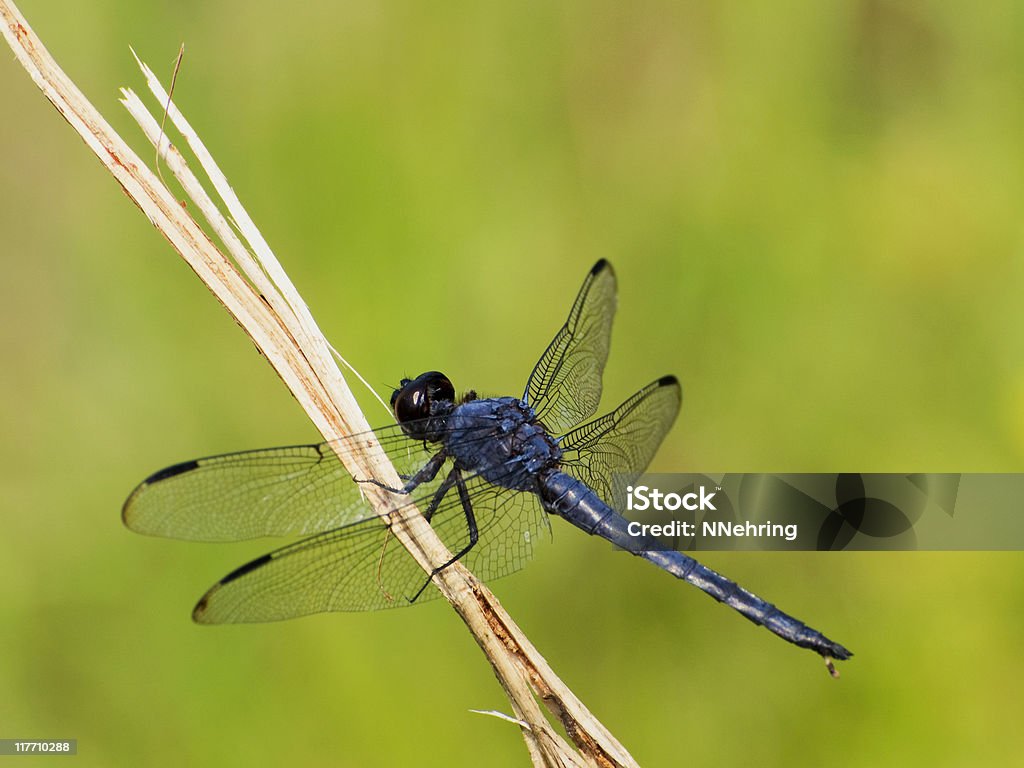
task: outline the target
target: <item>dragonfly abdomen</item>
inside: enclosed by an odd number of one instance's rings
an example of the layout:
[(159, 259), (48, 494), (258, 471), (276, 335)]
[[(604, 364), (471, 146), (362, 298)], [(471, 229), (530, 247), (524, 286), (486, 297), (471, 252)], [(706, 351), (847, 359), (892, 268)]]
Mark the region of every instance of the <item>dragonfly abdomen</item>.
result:
[(700, 589), (719, 602), (724, 603), (748, 619), (795, 645), (815, 651), (827, 659), (845, 660), (853, 656), (850, 651), (732, 581), (683, 553), (667, 548), (655, 538), (630, 535), (629, 521), (608, 505), (583, 482), (560, 472), (553, 472), (543, 479), (542, 494), (545, 508), (588, 533), (601, 537)]
[(652, 549), (632, 552), (673, 575), (697, 587), (716, 600), (729, 606), (754, 623), (764, 627), (778, 636), (798, 646), (812, 650), (829, 659), (845, 660), (854, 655), (849, 650), (730, 580), (685, 554), (677, 551)]

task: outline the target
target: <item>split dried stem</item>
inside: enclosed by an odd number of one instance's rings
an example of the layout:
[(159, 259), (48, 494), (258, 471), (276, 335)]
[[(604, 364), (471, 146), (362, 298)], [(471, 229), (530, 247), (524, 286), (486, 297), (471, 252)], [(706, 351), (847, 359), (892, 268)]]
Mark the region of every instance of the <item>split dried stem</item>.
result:
[[(162, 137), (160, 126), (133, 92), (123, 89), (124, 103), (174, 173), (193, 202), (232, 257), (227, 258), (166, 187), (117, 134), (53, 60), (16, 7), (8, 0), (0, 0), (4, 37), (33, 80), (140, 209), (182, 257), (259, 348), (327, 441), (370, 429), (331, 355), (330, 347), (295, 288), (199, 138), (147, 66), (139, 62), (151, 91), (199, 160), (237, 228), (241, 238), (208, 195), (180, 153)], [(466, 624), (490, 662), (507, 695), (535, 766), (636, 766), (630, 755), (559, 679), (486, 587), (457, 562), (435, 577), (435, 583)], [(419, 511), (395, 504), (394, 496), (368, 484), (367, 497), (377, 513), (389, 521), (395, 536), (427, 573), (451, 556)], [(375, 477), (394, 488), (402, 483), (378, 445), (367, 442), (365, 453), (343, 457), (353, 477)], [(538, 698), (559, 721), (574, 743), (575, 750), (559, 735), (542, 711)]]

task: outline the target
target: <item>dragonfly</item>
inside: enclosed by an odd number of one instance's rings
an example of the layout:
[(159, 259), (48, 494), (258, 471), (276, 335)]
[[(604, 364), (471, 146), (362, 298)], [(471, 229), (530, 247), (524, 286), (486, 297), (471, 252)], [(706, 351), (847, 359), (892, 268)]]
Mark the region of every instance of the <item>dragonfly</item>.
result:
[[(481, 398), (471, 390), (457, 398), (451, 380), (436, 370), (402, 381), (390, 397), (395, 424), (331, 442), (238, 452), (178, 463), (152, 474), (133, 490), (121, 511), (125, 526), (138, 533), (186, 540), (220, 542), (285, 536), (298, 539), (240, 566), (212, 586), (193, 608), (193, 620), (203, 624), (269, 622), (322, 612), (372, 610), (405, 605), (440, 594), (404, 548), (389, 540), (389, 523), (368, 508), (360, 491), (370, 481), (400, 496), (400, 504), (416, 504), (454, 556), (444, 567), (458, 560), (486, 582), (519, 570), (551, 535), (550, 518), (559, 517), (586, 533), (598, 536), (692, 585), (790, 643), (820, 654), (834, 675), (833, 660), (848, 660), (852, 652), (684, 553), (666, 549), (660, 541), (628, 534), (628, 521), (612, 505), (648, 466), (679, 412), (683, 392), (675, 376), (664, 376), (650, 383), (613, 410), (596, 419), (617, 297), (616, 275), (608, 261), (600, 260), (590, 269), (565, 321), (534, 367), (521, 397)], [(338, 457), (359, 449), (372, 436), (394, 463), (405, 485), (393, 489), (371, 478), (353, 482)]]

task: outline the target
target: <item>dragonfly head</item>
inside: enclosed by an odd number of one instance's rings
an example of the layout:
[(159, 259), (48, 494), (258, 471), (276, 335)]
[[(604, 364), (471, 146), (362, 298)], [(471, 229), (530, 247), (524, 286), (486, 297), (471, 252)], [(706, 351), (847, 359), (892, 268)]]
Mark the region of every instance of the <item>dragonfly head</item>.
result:
[(445, 375), (435, 370), (421, 374), (414, 379), (402, 379), (399, 388), (392, 393), (391, 406), (397, 420), (407, 435), (415, 439), (435, 442), (440, 439), (445, 419), (454, 406), (455, 394), (453, 385)]

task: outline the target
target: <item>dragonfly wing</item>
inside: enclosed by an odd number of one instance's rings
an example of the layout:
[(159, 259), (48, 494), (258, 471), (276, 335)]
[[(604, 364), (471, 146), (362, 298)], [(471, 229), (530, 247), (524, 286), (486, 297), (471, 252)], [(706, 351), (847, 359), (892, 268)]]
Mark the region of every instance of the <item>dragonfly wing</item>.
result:
[(588, 485), (607, 503), (613, 507), (615, 498), (622, 498), (626, 486), (632, 484), (647, 467), (678, 414), (681, 402), (681, 388), (675, 376), (667, 376), (649, 384), (624, 402), (612, 412), (570, 431), (559, 439), (563, 454), (563, 470)]
[[(540, 503), (539, 497), (531, 493), (509, 491), (493, 485), (479, 477), (473, 477), (466, 481), (479, 531), (479, 541), (462, 559), (463, 564), (480, 579), (489, 582), (520, 570), (531, 560), (539, 547), (551, 539), (550, 522)], [(453, 552), (469, 543), (465, 520), (456, 521), (454, 516), (462, 514), (461, 505), (450, 520), (445, 520), (441, 527), (435, 522), (434, 526)]]
[(533, 369), (523, 397), (552, 434), (563, 432), (593, 415), (600, 401), (603, 370), (608, 356), (611, 330), (616, 304), (616, 279), (610, 263), (602, 259), (590, 271), (572, 307), (567, 320), (551, 342)]
[(127, 527), (142, 534), (200, 541), (235, 541), (267, 536), (303, 535), (335, 529), (375, 514), (362, 498), (362, 485), (353, 481), (338, 458), (335, 448), (342, 453), (359, 450), (370, 437), (378, 440), (402, 474), (412, 473), (426, 462), (431, 452), (405, 435), (397, 424), (370, 433), (353, 436), (336, 442), (255, 450), (209, 457), (177, 464), (153, 474), (136, 488), (125, 503), (121, 514)]
[[(374, 610), (407, 605), (427, 580), (426, 574), (379, 520), (373, 519), (313, 536), (253, 560), (225, 577), (207, 592), (194, 609), (193, 618), (200, 623), (241, 623), (276, 621), (320, 612)], [(528, 561), (547, 528), (545, 516), (535, 496), (502, 490), (476, 476), (466, 480), (480, 534), (477, 545), (463, 558), (466, 565), (483, 580), (495, 579), (519, 569)], [(451, 489), (434, 512), (432, 526), (453, 553), (469, 542), (465, 514), (457, 493)], [(434, 598), (440, 594), (431, 584), (416, 602)], [(420, 510), (426, 509), (430, 499), (419, 499)]]

